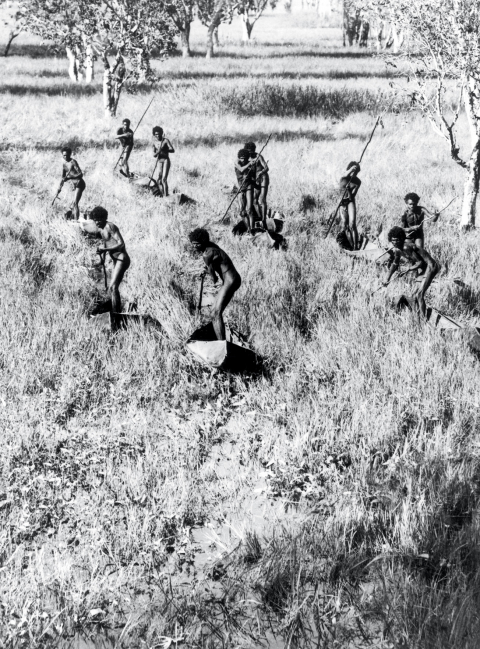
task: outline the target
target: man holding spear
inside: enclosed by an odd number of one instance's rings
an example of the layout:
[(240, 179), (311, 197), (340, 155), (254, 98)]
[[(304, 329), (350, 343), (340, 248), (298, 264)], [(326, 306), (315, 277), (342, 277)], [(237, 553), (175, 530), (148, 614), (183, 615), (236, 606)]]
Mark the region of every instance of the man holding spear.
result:
[(116, 140), (118, 138), (123, 148), (120, 159), (123, 159), (120, 172), (128, 178), (131, 178), (130, 174), (128, 162), (134, 143), (134, 133), (130, 127), (130, 119), (123, 119), (122, 126), (117, 131)]

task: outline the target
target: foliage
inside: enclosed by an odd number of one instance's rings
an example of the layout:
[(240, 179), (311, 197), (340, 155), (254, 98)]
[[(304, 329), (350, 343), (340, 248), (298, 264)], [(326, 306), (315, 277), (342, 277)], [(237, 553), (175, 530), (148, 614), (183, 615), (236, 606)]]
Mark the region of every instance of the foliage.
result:
[(86, 45), (93, 43), (98, 54), (104, 56), (111, 49), (122, 54), (129, 63), (129, 76), (135, 79), (151, 76), (150, 58), (153, 50), (164, 56), (173, 50), (175, 32), (165, 4), (156, 0), (51, 0), (22, 0), (20, 5), (27, 29), (45, 39), (79, 52), (84, 58)]
[[(469, 172), (465, 185), (462, 226), (474, 226), (480, 171), (479, 145), (480, 141), (480, 82), (478, 78), (478, 70), (480, 63), (480, 4), (474, 0), (448, 0), (442, 3), (442, 11), (435, 0), (370, 0), (366, 3), (368, 8), (382, 18), (387, 18), (410, 33), (411, 43), (406, 53), (412, 76), (416, 82), (416, 88), (411, 95), (416, 104), (427, 116), (435, 129), (448, 143), (453, 160)], [(471, 151), (465, 156), (461, 156), (457, 140), (457, 125), (460, 112), (465, 106), (472, 128)], [(451, 79), (457, 86), (457, 98), (452, 111), (452, 103), (448, 98)]]

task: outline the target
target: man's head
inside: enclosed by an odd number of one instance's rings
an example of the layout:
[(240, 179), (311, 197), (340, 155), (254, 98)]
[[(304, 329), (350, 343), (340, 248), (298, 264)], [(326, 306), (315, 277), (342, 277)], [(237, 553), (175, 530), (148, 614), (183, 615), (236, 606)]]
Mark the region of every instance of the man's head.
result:
[(96, 206), (91, 210), (89, 215), (90, 219), (94, 221), (98, 226), (103, 227), (107, 221), (108, 217), (108, 211), (104, 208), (100, 206)]
[(420, 198), (416, 193), (412, 192), (407, 194), (404, 198), (404, 200), (408, 208), (411, 210), (415, 208), (418, 205)]
[(359, 163), (355, 161), (351, 161), (348, 165), (347, 167), (347, 171), (350, 171), (350, 169), (352, 173), (359, 173), (361, 169)]
[(157, 139), (159, 140), (163, 138), (163, 130), (161, 127), (157, 126), (155, 126), (152, 130), (153, 136)]
[(256, 146), (254, 142), (248, 142), (244, 145), (244, 149), (248, 151), (252, 154), (255, 154), (256, 150)]
[(188, 236), (190, 241), (194, 249), (202, 253), (206, 248), (209, 242), (209, 235), (208, 231), (203, 228), (195, 228)]
[(400, 226), (395, 226), (389, 231), (388, 236), (388, 240), (393, 246), (397, 248), (402, 249), (406, 238), (406, 234), (404, 230)]
[(65, 160), (69, 161), (71, 158), (72, 153), (72, 149), (69, 147), (63, 147), (62, 150), (62, 155)]
[(243, 148), (244, 149), (239, 150), (237, 154), (238, 159), (241, 164), (243, 165), (247, 163), (250, 158), (250, 153), (247, 149)]
[(130, 126), (130, 120), (127, 118), (123, 120), (122, 125), (127, 128), (131, 127)]

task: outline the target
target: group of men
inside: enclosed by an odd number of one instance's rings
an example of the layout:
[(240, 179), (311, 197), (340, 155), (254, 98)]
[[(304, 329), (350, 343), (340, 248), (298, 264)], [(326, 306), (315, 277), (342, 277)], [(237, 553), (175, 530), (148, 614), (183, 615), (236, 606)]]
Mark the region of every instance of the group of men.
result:
[[(388, 273), (383, 285), (387, 285), (398, 270), (402, 258), (410, 264), (404, 273), (416, 271), (418, 286), (413, 297), (421, 316), (426, 317), (425, 294), (440, 269), (438, 262), (425, 250), (423, 225), (426, 220), (438, 220), (439, 212), (432, 213), (419, 204), (419, 196), (413, 192), (405, 196), (406, 210), (402, 216), (402, 227), (395, 226), (388, 234), (390, 260)], [(248, 233), (252, 233), (256, 221), (261, 220), (265, 226), (267, 215), (267, 198), (269, 186), (269, 167), (262, 155), (257, 153), (255, 143), (248, 141), (238, 153), (234, 168), (237, 178), (241, 203), (241, 215)], [(222, 314), (234, 294), (241, 284), (241, 278), (227, 254), (215, 244), (210, 241), (208, 232), (202, 228), (198, 228), (188, 235), (194, 251), (203, 255), (206, 270), (215, 282), (218, 277), (223, 281), (212, 310), (213, 326), (218, 339), (225, 340), (225, 327)], [(102, 246), (96, 248), (103, 264), (107, 253), (112, 259), (114, 266), (109, 287), (113, 313), (119, 313), (121, 309), (119, 286), (131, 262), (118, 226), (108, 221), (108, 213), (102, 206), (97, 206), (87, 216), (95, 223), (96, 235), (102, 239)], [(359, 239), (356, 220), (356, 197), (361, 185), (359, 163), (351, 161), (340, 181), (340, 191), (341, 197), (339, 206), (344, 236), (353, 251), (359, 248)], [(155, 165), (152, 177), (160, 188), (164, 196), (168, 195), (168, 177), (170, 169), (170, 154), (175, 150), (161, 127), (157, 126), (152, 129)], [(83, 174), (69, 147), (62, 148), (63, 163), (62, 176), (58, 194), (66, 181), (71, 181), (75, 192), (72, 211), (77, 221), (80, 216), (79, 203), (85, 189)], [(134, 145), (134, 133), (130, 127), (130, 120), (124, 119), (116, 137), (122, 145), (121, 162), (121, 173), (130, 179), (129, 159)], [(158, 166), (158, 174), (155, 180), (155, 172)]]
[[(425, 319), (427, 314), (425, 296), (440, 268), (440, 264), (423, 248), (425, 239), (423, 225), (426, 220), (438, 221), (439, 211), (433, 213), (419, 204), (420, 198), (416, 193), (412, 192), (403, 197), (407, 207), (401, 218), (402, 227), (396, 226), (391, 229), (388, 234), (388, 240), (391, 245), (388, 273), (383, 285), (389, 285), (394, 273), (399, 271), (399, 267), (402, 259), (410, 264), (402, 275), (414, 271), (417, 275), (417, 287), (412, 296), (414, 304), (420, 315)], [(361, 181), (358, 175), (361, 169), (357, 162), (351, 161), (347, 167), (346, 174), (340, 179), (340, 209), (343, 232), (352, 250), (357, 250), (359, 246), (359, 238), (356, 220), (356, 196), (361, 185)]]

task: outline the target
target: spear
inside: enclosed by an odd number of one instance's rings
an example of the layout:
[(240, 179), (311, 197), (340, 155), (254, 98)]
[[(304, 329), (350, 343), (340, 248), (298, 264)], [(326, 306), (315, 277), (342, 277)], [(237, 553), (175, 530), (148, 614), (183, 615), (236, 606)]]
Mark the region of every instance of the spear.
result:
[(434, 214), (434, 216), (425, 218), (419, 225), (415, 227), (415, 229), (411, 231), (413, 232), (418, 229), (423, 225), (423, 223), (434, 219), (436, 220), (442, 212), (446, 210), (458, 197), (458, 195), (456, 195), (446, 206), (439, 211)]
[[(151, 105), (155, 97), (155, 95), (154, 95), (151, 100), (146, 109), (142, 115), (134, 131), (133, 132), (132, 137), (136, 132), (142, 121), (144, 117)], [(126, 146), (124, 146), (121, 154), (115, 165), (113, 170), (115, 171), (115, 170), (123, 156), (125, 151)]]
[[(341, 205), (347, 194), (348, 190), (348, 183), (347, 183), (341, 199), (335, 211), (332, 215), (328, 225), (327, 231), (324, 238), (326, 239), (328, 236), (335, 220)], [(373, 138), (376, 129), (379, 123), (383, 125), (382, 120), (382, 116), (379, 116), (376, 121), (372, 131), (370, 137), (365, 146), (359, 159), (358, 164), (360, 164), (367, 149)]]

